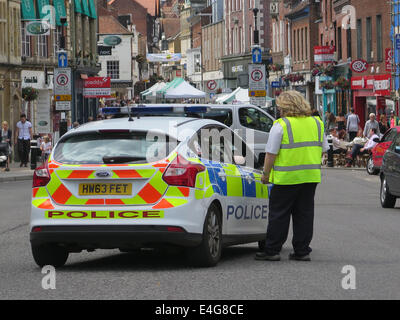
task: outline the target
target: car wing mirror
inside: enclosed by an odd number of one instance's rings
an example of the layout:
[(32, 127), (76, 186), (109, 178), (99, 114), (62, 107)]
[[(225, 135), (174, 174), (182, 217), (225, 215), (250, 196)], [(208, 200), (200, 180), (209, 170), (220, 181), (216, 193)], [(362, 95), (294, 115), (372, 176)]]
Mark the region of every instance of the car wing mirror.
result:
[(395, 149), (395, 153), (400, 154), (400, 146), (396, 146)]

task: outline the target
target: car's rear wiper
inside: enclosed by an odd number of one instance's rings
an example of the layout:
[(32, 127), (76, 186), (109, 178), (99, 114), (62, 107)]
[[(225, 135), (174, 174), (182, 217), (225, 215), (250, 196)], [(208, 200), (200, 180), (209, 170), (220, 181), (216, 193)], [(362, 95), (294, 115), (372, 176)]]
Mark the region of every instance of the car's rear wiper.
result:
[(104, 156), (102, 159), (105, 164), (114, 164), (130, 162), (137, 161), (146, 160), (146, 158), (145, 157), (135, 156)]

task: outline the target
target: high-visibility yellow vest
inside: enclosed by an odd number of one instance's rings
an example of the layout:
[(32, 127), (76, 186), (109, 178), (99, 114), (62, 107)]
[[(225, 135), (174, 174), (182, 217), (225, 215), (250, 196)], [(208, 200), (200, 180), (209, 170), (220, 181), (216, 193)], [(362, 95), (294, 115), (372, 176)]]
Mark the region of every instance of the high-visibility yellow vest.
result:
[(324, 126), (321, 120), (315, 117), (288, 117), (275, 120), (283, 127), (283, 134), (281, 147), (273, 166), (270, 177), (271, 183), (279, 185), (292, 185), (306, 183), (317, 183), (321, 182), (321, 163)]

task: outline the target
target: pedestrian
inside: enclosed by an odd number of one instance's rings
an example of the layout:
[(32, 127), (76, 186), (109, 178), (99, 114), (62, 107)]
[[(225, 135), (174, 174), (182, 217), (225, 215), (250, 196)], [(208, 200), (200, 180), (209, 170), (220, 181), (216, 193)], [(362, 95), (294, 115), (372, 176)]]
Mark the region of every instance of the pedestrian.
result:
[(309, 261), (311, 249), (309, 245), (312, 239), (313, 233), (314, 207), (314, 198), (317, 185), (321, 180), (321, 165), (322, 151), (326, 152), (329, 148), (324, 131), (324, 124), (316, 117), (311, 117), (311, 106), (298, 91), (286, 91), (279, 96), (276, 102), (281, 112), (282, 118), (275, 121), (270, 133), (266, 148), (266, 153), (262, 178), (262, 183), (273, 183), (269, 200), (269, 222), (267, 228), (265, 250), (257, 253), (255, 259), (260, 260), (276, 261), (280, 260), (280, 250), (287, 239), (291, 215), (293, 222), (293, 235), (292, 244), (295, 251), (289, 255), (289, 259)]
[(42, 158), (43, 166), (45, 163), (48, 159), (52, 149), (52, 144), (50, 140), (49, 136), (44, 136), (43, 138), (43, 142), (41, 143), (40, 148), (42, 152)]
[(343, 130), (346, 130), (346, 120), (345, 116), (343, 112), (341, 112), (340, 111), (339, 116), (336, 117), (337, 129), (338, 133), (339, 132)]
[(11, 154), (12, 149), (11, 146), (12, 137), (12, 133), (11, 129), (9, 129), (8, 123), (7, 121), (3, 121), (2, 124), (2, 128), (1, 132), (0, 141), (1, 143), (6, 145), (7, 147), (5, 150), (7, 158), (6, 169), (5, 167), (4, 171), (10, 171), (9, 165)]
[(370, 119), (366, 122), (363, 133), (365, 137), (368, 137), (371, 129), (373, 128), (376, 129), (376, 132), (378, 136), (380, 135), (379, 126), (379, 124), (377, 120), (376, 122), (376, 117), (374, 113), (370, 113), (369, 118)]
[(336, 120), (336, 116), (332, 113), (331, 112), (328, 118), (327, 124), (327, 128), (326, 129), (328, 133), (331, 129), (335, 129), (337, 126)]
[(88, 117), (88, 122), (90, 122), (94, 121), (94, 118), (91, 116)]
[(78, 126), (79, 128), (79, 124), (80, 125), (78, 121), (74, 121), (76, 122), (73, 122), (73, 129), (77, 128)]
[(379, 124), (379, 130), (382, 135), (389, 129), (389, 125), (387, 119), (386, 114), (381, 114)]
[(102, 114), (98, 114), (97, 117), (97, 121), (102, 120), (104, 119)]
[(21, 114), (20, 120), (16, 125), (16, 130), (15, 139), (19, 139), (15, 143), (17, 147), (18, 152), (21, 163), (20, 162), (20, 167), (25, 166), (26, 168), (29, 161), (30, 141), (32, 138), (32, 125), (26, 118), (26, 114)]
[(352, 108), (350, 111), (350, 113), (347, 118), (346, 130), (349, 136), (349, 140), (350, 142), (354, 140), (354, 139), (357, 135), (358, 129), (359, 131), (359, 126), (360, 120), (357, 114), (354, 113), (354, 109)]
[(392, 128), (399, 125), (399, 120), (397, 116), (395, 115), (393, 109), (390, 113), (390, 118), (389, 120), (390, 128)]

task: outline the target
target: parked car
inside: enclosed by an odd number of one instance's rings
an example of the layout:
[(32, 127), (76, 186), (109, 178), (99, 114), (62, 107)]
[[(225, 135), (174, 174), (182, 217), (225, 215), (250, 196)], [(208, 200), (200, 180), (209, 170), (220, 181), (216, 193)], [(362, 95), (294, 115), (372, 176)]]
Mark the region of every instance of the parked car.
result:
[(395, 127), (388, 130), (383, 136), (380, 140), (378, 144), (371, 150), (371, 154), (368, 160), (366, 168), (368, 174), (372, 175), (376, 175), (380, 172), (382, 164), (383, 157), (385, 153), (391, 145), (393, 141), (396, 136), (400, 131), (400, 127)]
[(383, 208), (393, 208), (395, 205), (397, 197), (400, 197), (400, 134), (399, 130), (396, 130), (396, 134), (392, 141), (393, 141), (390, 146), (385, 153), (383, 157), (382, 165), (380, 175), (381, 184), (380, 195), (380, 201)]

